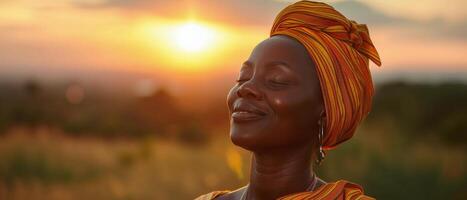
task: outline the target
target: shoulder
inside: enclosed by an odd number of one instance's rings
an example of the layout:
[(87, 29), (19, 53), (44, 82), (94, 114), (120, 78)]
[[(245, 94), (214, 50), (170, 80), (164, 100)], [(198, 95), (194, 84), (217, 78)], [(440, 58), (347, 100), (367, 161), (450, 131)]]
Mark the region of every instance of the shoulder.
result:
[(330, 184), (335, 190), (340, 191), (341, 195), (343, 196), (345, 200), (373, 200), (376, 199), (365, 195), (364, 192), (363, 188), (359, 185), (358, 184), (343, 180), (340, 180), (331, 184)]
[(212, 199), (220, 200), (239, 199), (243, 193), (246, 187), (246, 186), (233, 191), (226, 190), (222, 191), (216, 191), (206, 194), (200, 196), (195, 199), (196, 200), (214, 200)]
[(211, 192), (207, 194), (202, 195), (194, 199), (197, 200), (212, 200), (222, 195), (229, 193), (229, 191), (213, 191), (215, 192)]
[(313, 191), (302, 192), (288, 195), (278, 199), (283, 200), (303, 200), (307, 199), (324, 200), (328, 200), (332, 199), (333, 200), (337, 199), (346, 200), (373, 200), (375, 199), (365, 195), (364, 194), (362, 187), (354, 183), (349, 182), (347, 181), (342, 180), (334, 182), (322, 184), (319, 188)]

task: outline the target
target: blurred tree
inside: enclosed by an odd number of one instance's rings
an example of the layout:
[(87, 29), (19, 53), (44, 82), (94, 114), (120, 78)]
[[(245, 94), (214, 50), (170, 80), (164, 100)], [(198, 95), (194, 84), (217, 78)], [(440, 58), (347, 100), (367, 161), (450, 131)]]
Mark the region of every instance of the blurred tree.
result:
[(29, 97), (36, 97), (40, 93), (42, 89), (39, 83), (36, 81), (32, 79), (26, 81), (24, 85), (24, 89), (26, 93)]
[(182, 112), (178, 107), (176, 100), (165, 88), (160, 88), (151, 95), (146, 97), (141, 97), (139, 101), (137, 101), (136, 110), (135, 110), (138, 123), (147, 129), (152, 130), (152, 132), (158, 135), (163, 136), (168, 134), (170, 127), (179, 125), (185, 121), (185, 117)]
[(400, 130), (410, 138), (417, 138), (429, 136), (434, 136), (439, 138), (447, 144), (467, 146), (467, 85), (460, 83), (422, 84), (399, 82), (384, 84), (377, 88), (373, 103), (373, 109), (368, 118), (367, 124), (371, 124), (384, 119), (392, 120), (396, 124)]

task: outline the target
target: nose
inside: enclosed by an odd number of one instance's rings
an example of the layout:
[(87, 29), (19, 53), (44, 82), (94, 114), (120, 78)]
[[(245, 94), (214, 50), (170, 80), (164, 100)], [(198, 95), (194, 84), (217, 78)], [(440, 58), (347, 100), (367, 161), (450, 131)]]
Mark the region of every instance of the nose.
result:
[(263, 98), (263, 94), (262, 93), (257, 86), (257, 84), (255, 80), (254, 79), (250, 79), (238, 87), (237, 92), (237, 96), (240, 97), (247, 98), (251, 98), (256, 100), (260, 100)]

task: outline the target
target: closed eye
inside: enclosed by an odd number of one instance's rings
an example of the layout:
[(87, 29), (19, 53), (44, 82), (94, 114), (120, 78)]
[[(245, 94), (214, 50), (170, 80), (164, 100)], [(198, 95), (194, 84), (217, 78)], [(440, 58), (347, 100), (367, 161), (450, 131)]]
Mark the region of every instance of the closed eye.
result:
[(272, 90), (284, 89), (289, 87), (291, 85), (287, 82), (278, 81), (272, 80), (267, 81), (268, 84), (267, 84), (269, 88), (274, 89)]
[(289, 83), (287, 82), (272, 80), (268, 82), (271, 82), (269, 83), (280, 85), (289, 85)]

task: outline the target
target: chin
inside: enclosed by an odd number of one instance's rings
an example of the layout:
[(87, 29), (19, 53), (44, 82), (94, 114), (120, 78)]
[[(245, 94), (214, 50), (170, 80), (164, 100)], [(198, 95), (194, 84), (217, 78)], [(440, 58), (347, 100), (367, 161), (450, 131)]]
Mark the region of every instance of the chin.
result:
[(231, 128), (230, 133), (230, 138), (233, 144), (249, 151), (253, 151), (259, 147), (261, 140), (260, 138), (256, 137), (254, 137), (258, 135), (259, 134), (253, 133), (242, 132), (234, 130), (236, 128)]
[(240, 147), (251, 151), (252, 147), (252, 145), (251, 138), (247, 137), (243, 134), (235, 132), (234, 133), (231, 129), (230, 136), (230, 138), (233, 144)]

